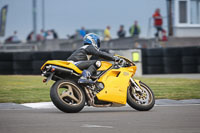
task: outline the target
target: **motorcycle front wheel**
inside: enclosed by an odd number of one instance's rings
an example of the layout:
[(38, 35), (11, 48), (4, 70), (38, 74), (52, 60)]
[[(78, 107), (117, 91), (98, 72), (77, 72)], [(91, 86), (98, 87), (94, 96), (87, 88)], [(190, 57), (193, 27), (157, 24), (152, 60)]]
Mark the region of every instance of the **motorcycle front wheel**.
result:
[(147, 111), (153, 108), (155, 103), (155, 98), (153, 92), (147, 85), (140, 81), (140, 85), (142, 88), (142, 92), (137, 92), (134, 85), (131, 84), (128, 89), (127, 92), (127, 103), (133, 108), (139, 111)]
[(64, 112), (69, 113), (74, 113), (78, 112), (82, 110), (85, 104), (85, 94), (78, 84), (75, 82), (71, 80), (58, 80), (60, 81), (56, 81), (51, 88), (50, 92), (50, 96), (53, 103), (57, 108)]

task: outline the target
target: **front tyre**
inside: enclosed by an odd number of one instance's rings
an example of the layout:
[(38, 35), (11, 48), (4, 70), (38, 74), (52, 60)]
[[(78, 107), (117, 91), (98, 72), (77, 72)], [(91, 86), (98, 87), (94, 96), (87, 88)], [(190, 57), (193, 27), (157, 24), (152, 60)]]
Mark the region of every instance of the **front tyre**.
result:
[(127, 103), (133, 108), (139, 111), (147, 111), (153, 108), (153, 107), (155, 103), (155, 99), (154, 95), (152, 91), (147, 85), (140, 81), (140, 86), (141, 86), (143, 90), (142, 89), (142, 94), (141, 92), (137, 92), (134, 85), (131, 84), (130, 87), (129, 86), (127, 93), (128, 91), (127, 98)]
[(60, 80), (56, 82), (55, 82), (51, 88), (50, 92), (50, 96), (53, 103), (57, 108), (64, 112), (69, 113), (74, 113), (78, 112), (82, 110), (85, 104), (85, 94), (79, 85), (73, 81), (69, 80)]

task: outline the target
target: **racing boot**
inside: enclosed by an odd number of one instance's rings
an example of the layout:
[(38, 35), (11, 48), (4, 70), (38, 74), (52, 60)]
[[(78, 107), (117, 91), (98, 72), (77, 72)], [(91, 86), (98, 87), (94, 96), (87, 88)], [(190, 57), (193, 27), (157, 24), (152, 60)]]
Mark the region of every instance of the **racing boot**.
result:
[(85, 70), (82, 72), (82, 75), (78, 81), (78, 83), (83, 84), (92, 84), (95, 82), (90, 79), (91, 75), (89, 71)]

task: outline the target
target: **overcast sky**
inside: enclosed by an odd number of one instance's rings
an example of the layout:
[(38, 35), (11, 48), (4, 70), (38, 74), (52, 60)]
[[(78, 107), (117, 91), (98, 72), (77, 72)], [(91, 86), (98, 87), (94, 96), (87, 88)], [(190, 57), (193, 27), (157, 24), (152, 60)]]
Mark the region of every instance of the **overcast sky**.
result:
[[(77, 28), (78, 29), (83, 26), (88, 29), (104, 29), (107, 25), (111, 25), (111, 33), (114, 39), (116, 37), (116, 33), (119, 28), (119, 25), (123, 24), (128, 34), (128, 30), (135, 20), (138, 20), (142, 32), (141, 34), (142, 38), (147, 36), (148, 25), (148, 21), (151, 16), (156, 8), (160, 8), (162, 16), (166, 16), (166, 0), (45, 0), (45, 29), (55, 29), (57, 32), (60, 38), (66, 38), (66, 34), (73, 34)], [(18, 35), (21, 40), (25, 40), (27, 35), (33, 28), (32, 23), (33, 19), (32, 14), (32, 0), (0, 0), (0, 8), (7, 4), (8, 6), (8, 10), (6, 28), (6, 34), (4, 38), (0, 37), (1, 42), (6, 37), (12, 35), (14, 30), (18, 30)], [(42, 0), (37, 0), (37, 29), (38, 33), (42, 27), (41, 14), (42, 4)], [(129, 34), (126, 35), (129, 36)]]

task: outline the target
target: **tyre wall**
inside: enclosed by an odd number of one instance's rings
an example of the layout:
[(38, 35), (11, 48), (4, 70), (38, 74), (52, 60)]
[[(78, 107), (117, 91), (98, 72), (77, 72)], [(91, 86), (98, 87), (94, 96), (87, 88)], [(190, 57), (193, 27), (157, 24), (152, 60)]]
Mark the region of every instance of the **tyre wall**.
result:
[(146, 49), (142, 50), (142, 62), (143, 74), (163, 74), (164, 72), (163, 54), (163, 51), (161, 49), (157, 48), (153, 49)]
[(0, 53), (0, 74), (14, 74), (13, 67), (13, 53)]
[[(142, 49), (142, 62), (143, 74), (162, 74), (183, 73), (200, 73), (200, 47), (185, 47), (181, 48), (162, 48), (146, 49)], [(3, 53), (5, 52), (0, 53), (0, 74), (34, 74), (40, 74), (40, 67), (48, 60), (66, 60), (72, 53), (72, 51), (55, 51), (53, 52), (25, 52)]]
[(164, 48), (148, 49), (144, 49), (142, 50), (143, 68), (143, 74), (162, 74), (189, 73), (200, 73), (200, 47), (184, 47), (182, 48)]
[(48, 60), (65, 60), (70, 56), (72, 52), (57, 51), (55, 52), (23, 52), (5, 53), (0, 53), (0, 74), (16, 74), (29, 75), (33, 75), (31, 74), (37, 75), (41, 74), (40, 69), (43, 64)]

